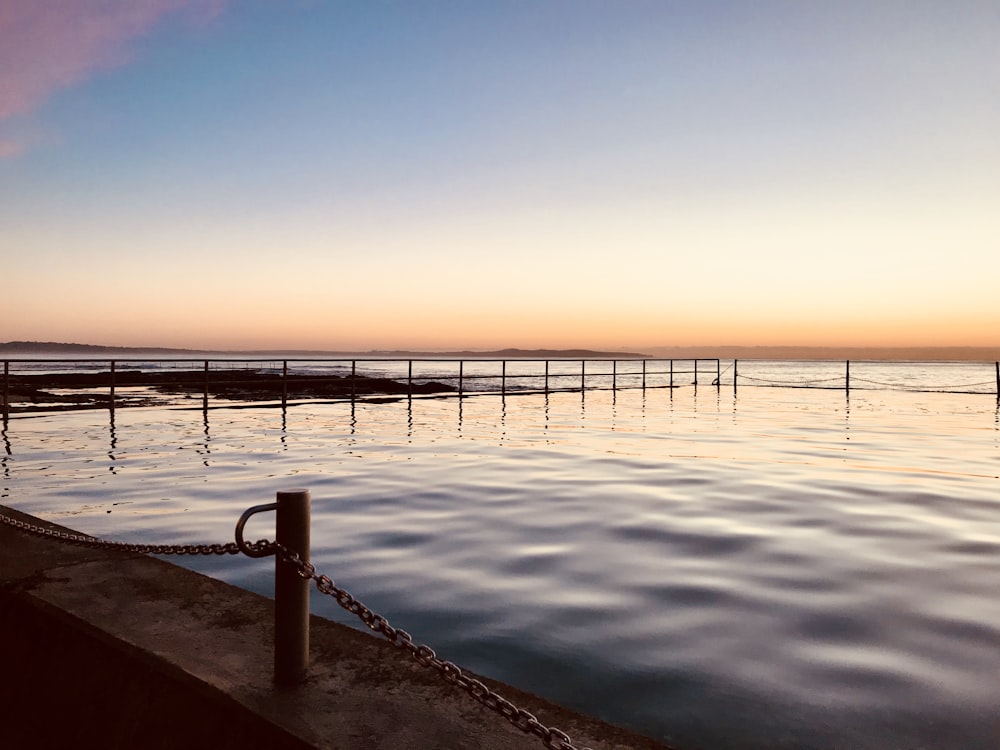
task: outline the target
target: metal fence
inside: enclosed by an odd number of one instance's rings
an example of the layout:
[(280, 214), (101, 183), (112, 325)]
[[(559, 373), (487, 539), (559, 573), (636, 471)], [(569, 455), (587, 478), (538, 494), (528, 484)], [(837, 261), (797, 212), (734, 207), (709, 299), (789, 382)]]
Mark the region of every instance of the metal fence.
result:
[(153, 404), (199, 397), (206, 409), (210, 398), (252, 401), (327, 398), (355, 398), (373, 395), (429, 396), (547, 392), (641, 388), (668, 388), (720, 382), (719, 359), (425, 359), (217, 359), (213, 360), (137, 359), (98, 360), (94, 359), (12, 359), (3, 361), (2, 392), (3, 412), (62, 408), (115, 407)]
[(564, 359), (331, 358), (327, 359), (12, 359), (4, 360), (0, 387), (4, 420), (11, 412), (100, 407), (112, 409), (135, 405), (165, 405), (198, 398), (207, 410), (210, 400), (273, 401), (355, 398), (374, 396), (430, 397), (601, 390), (698, 387), (770, 387), (908, 391), (993, 394), (1000, 400), (1000, 362), (953, 362), (732, 360), (724, 370), (720, 359)]

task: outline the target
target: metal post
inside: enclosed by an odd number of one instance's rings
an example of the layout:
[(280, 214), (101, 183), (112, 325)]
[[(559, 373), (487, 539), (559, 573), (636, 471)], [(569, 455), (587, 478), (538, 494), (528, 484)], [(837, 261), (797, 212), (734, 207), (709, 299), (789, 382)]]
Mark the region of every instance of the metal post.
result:
[(644, 358), (642, 361), (642, 389), (645, 390), (646, 388), (646, 362), (647, 362)]
[(585, 366), (586, 360), (581, 360), (581, 391), (585, 391)]
[(464, 385), (463, 377), (464, 375), (464, 361), (460, 359), (459, 364), (459, 397), (463, 397)]
[(733, 367), (734, 374), (733, 377), (733, 390), (735, 396), (737, 389), (738, 367), (738, 360), (734, 358)]
[(698, 361), (697, 357), (694, 361), (694, 376), (693, 385), (696, 386), (698, 385)]
[(721, 360), (716, 359), (717, 367), (717, 374), (716, 381), (717, 389), (721, 389)]
[(408, 359), (408, 396), (412, 396), (412, 369), (413, 361)]
[(506, 360), (502, 360), (502, 376), (501, 380), (502, 388), (502, 395), (505, 395), (506, 391)]
[(545, 393), (548, 394), (549, 390), (549, 360), (545, 360)]
[(356, 396), (356, 360), (352, 360), (351, 379), (351, 391), (352, 403)]
[(845, 386), (845, 391), (849, 393), (850, 389), (850, 360), (846, 361)]
[(282, 407), (286, 406), (287, 401), (288, 383), (288, 364), (286, 360), (283, 360), (282, 377), (282, 384), (283, 388), (282, 393)]
[[(4, 364), (3, 400), (3, 419), (5, 423), (8, 419), (9, 409), (9, 362), (5, 359)], [(1000, 383), (1000, 375), (998, 375), (998, 383)]]
[(1000, 402), (1000, 361), (995, 362), (996, 374), (997, 392), (997, 397)]
[(669, 384), (671, 391), (674, 386), (674, 362), (672, 358), (670, 361), (670, 379)]
[(616, 392), (616, 370), (617, 360), (613, 360), (613, 371), (612, 390)]
[(109, 408), (113, 413), (115, 406), (115, 382), (116, 362), (113, 360), (110, 361), (110, 375), (109, 398)]
[[(304, 579), (299, 575), (297, 567), (283, 560), (279, 554), (275, 564), (275, 625), (274, 676), (275, 684), (289, 686), (298, 684), (304, 679), (308, 665), (309, 645), (309, 579)], [(299, 556), (303, 562), (309, 562), (310, 546), (310, 492), (304, 488), (277, 492), (276, 515), (276, 541)]]
[(203, 383), (203, 409), (207, 410), (208, 406), (209, 386), (209, 360), (204, 360)]

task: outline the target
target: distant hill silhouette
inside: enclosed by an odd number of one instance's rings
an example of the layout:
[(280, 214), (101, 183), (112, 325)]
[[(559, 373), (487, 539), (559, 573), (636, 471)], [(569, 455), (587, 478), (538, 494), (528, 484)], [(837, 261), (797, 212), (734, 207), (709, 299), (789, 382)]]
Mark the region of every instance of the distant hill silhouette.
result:
[(674, 359), (713, 358), (726, 359), (797, 360), (848, 360), (930, 361), (1000, 361), (1000, 347), (832, 347), (810, 346), (655, 346), (648, 349), (657, 358)]
[(369, 356), (415, 358), (431, 356), (458, 358), (538, 359), (569, 358), (577, 359), (586, 358), (615, 358), (624, 359), (633, 358), (638, 359), (647, 358), (651, 355), (641, 353), (617, 351), (612, 352), (584, 349), (531, 349), (507, 348), (501, 350), (485, 351), (473, 350), (431, 352), (402, 350), (380, 351), (375, 350), (368, 352)]
[(15, 341), (9, 342), (0, 342), (0, 354), (16, 353), (26, 355), (38, 354), (93, 355), (116, 354), (161, 354), (166, 355), (196, 353), (207, 353), (197, 350), (177, 349), (161, 347), (122, 347), (54, 342)]
[(54, 342), (13, 341), (0, 343), (0, 355), (29, 357), (34, 355), (92, 356), (175, 356), (195, 355), (208, 357), (213, 355), (262, 357), (281, 356), (304, 357), (340, 357), (349, 356), (391, 358), (419, 358), (428, 357), (516, 359), (521, 358), (551, 359), (556, 358), (645, 358), (650, 355), (633, 352), (609, 352), (584, 349), (534, 349), (530, 350), (513, 348), (488, 351), (425, 351), (403, 350), (372, 350), (365, 352), (281, 349), (277, 350), (209, 350), (154, 347), (123, 347)]
[(349, 351), (317, 350), (210, 350), (157, 347), (123, 347), (53, 342), (13, 341), (0, 343), (0, 357), (62, 356), (67, 357), (128, 357), (132, 356), (167, 357), (194, 356), (200, 357), (225, 356), (311, 358), (336, 358), (340, 357), (414, 359), (437, 357), (457, 359), (491, 358), (496, 359), (597, 359), (606, 358), (629, 359), (655, 358), (674, 359), (859, 360), (934, 361), (1000, 361), (1000, 347), (831, 347), (809, 346), (652, 346), (645, 353), (580, 349), (520, 349), (441, 351), (389, 350)]

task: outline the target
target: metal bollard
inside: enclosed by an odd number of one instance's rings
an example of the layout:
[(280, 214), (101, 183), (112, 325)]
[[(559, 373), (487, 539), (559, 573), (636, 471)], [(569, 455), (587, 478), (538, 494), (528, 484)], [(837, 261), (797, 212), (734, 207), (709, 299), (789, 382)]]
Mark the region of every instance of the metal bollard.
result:
[[(274, 649), (274, 682), (282, 686), (292, 686), (301, 683), (307, 672), (309, 648), (309, 579), (299, 576), (299, 568), (276, 555), (275, 566)], [(297, 555), (302, 562), (309, 562), (310, 546), (310, 492), (304, 488), (277, 492), (277, 503), (254, 506), (243, 513), (236, 526), (236, 541), (241, 551), (251, 557), (263, 557), (274, 553), (273, 549), (261, 552), (248, 547), (243, 538), (245, 524), (253, 514), (276, 509), (276, 542)]]
[[(309, 643), (309, 580), (301, 578), (296, 567), (276, 556), (275, 569), (275, 682), (279, 685), (296, 685), (305, 678), (308, 665)], [(304, 562), (309, 562), (310, 542), (310, 492), (304, 488), (277, 492), (276, 527), (276, 541), (297, 554)]]

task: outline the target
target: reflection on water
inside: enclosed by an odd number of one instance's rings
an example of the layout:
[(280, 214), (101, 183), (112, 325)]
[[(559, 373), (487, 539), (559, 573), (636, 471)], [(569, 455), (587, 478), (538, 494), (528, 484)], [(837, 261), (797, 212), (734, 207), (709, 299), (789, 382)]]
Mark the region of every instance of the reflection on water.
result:
[(3, 444), (3, 451), (0, 455), (0, 467), (2, 467), (4, 478), (9, 480), (10, 472), (8, 464), (12, 453), (11, 446), (8, 434), (8, 419), (3, 419), (0, 428), (0, 438)]
[(109, 448), (108, 452), (109, 464), (108, 470), (112, 473), (116, 473), (116, 458), (115, 453), (117, 445), (117, 437), (115, 427), (115, 413), (113, 408), (109, 410)]
[[(464, 666), (687, 748), (995, 748), (1000, 734), (1000, 602), (994, 593), (1000, 576), (1000, 407), (993, 396), (819, 390), (710, 389), (563, 392), (286, 405), (276, 430), (275, 407), (118, 410), (109, 428), (95, 412), (12, 419), (3, 433), (5, 503), (104, 537), (155, 542), (229, 540), (238, 513), (289, 486), (308, 486), (313, 492), (313, 563), (397, 624)], [(268, 594), (271, 567), (243, 559), (177, 561)], [(355, 625), (339, 608), (317, 600), (316, 611)], [(119, 472), (96, 472), (109, 454)]]
[(200, 452), (203, 457), (203, 464), (206, 468), (210, 465), (209, 461), (211, 454), (211, 437), (209, 423), (209, 410), (206, 403), (202, 410), (203, 418), (203, 431), (204, 439)]
[[(280, 439), (283, 448), (287, 450), (287, 402), (283, 400), (281, 407), (281, 416)], [(352, 410), (352, 435), (353, 433), (353, 423), (354, 419), (353, 414), (353, 407)]]
[(503, 444), (506, 440), (507, 401), (506, 396), (501, 395), (499, 427), (499, 444)]

